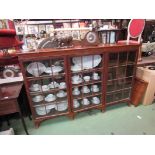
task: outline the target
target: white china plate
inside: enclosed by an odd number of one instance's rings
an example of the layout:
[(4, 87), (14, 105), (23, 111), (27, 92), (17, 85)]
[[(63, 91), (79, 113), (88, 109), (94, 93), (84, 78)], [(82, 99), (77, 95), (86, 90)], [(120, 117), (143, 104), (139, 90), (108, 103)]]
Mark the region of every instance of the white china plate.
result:
[(61, 72), (63, 69), (63, 67), (59, 66), (54, 66), (50, 67), (47, 67), (45, 71), (45, 73), (49, 74), (53, 74), (51, 73), (55, 74)]
[[(80, 57), (73, 57), (73, 59), (72, 60), (75, 65), (82, 66), (83, 64), (83, 69), (90, 69), (95, 67), (99, 65), (101, 61), (101, 59), (102, 59), (100, 55), (91, 55), (87, 56), (82, 56), (82, 58)], [(82, 65), (81, 63), (82, 61)]]
[(34, 63), (30, 63), (27, 67), (27, 72), (33, 75), (33, 76), (37, 76), (36, 77), (40, 75), (44, 72), (45, 72), (46, 68), (45, 65), (39, 62), (32, 62)]
[(71, 66), (71, 71), (75, 72), (80, 71), (82, 70), (81, 66), (73, 65), (75, 66)]

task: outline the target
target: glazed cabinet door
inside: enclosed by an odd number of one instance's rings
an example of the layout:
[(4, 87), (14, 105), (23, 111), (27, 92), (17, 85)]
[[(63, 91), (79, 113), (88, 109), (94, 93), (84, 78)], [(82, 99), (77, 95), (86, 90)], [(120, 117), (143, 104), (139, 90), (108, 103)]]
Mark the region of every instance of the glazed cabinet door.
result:
[(93, 55), (86, 55), (70, 56), (69, 59), (69, 63), (70, 71), (69, 75), (70, 81), (71, 103), (71, 105), (73, 113), (74, 113), (91, 109), (96, 108), (101, 109), (102, 111), (103, 107), (103, 82), (102, 84), (103, 78), (103, 69), (104, 63), (103, 58), (104, 58), (103, 54), (95, 54)]
[(67, 73), (67, 58), (65, 57), (47, 57), (45, 58), (29, 60), (24, 60), (22, 63), (22, 67), (24, 71), (25, 84), (31, 105), (31, 109), (34, 117), (36, 119), (56, 116), (69, 114), (70, 110), (69, 101), (69, 97)]
[(125, 52), (109, 53), (108, 56), (108, 75), (106, 93), (106, 105), (112, 104), (116, 102), (126, 100), (130, 100), (130, 96), (132, 87), (133, 80), (135, 72), (137, 55), (135, 51), (123, 51)]

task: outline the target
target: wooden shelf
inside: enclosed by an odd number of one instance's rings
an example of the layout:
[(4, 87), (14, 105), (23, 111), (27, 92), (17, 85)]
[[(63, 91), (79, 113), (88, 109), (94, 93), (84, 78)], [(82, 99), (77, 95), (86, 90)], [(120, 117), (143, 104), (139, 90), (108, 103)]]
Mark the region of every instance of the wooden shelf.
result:
[(103, 83), (102, 82), (101, 80), (93, 80), (92, 82), (92, 80), (89, 82), (83, 82), (79, 84), (72, 84), (72, 88), (84, 86), (95, 84), (99, 83)]
[(78, 99), (79, 100), (85, 98), (93, 97), (97, 96), (102, 95), (102, 94), (101, 90), (100, 92), (94, 93), (90, 92), (92, 93), (85, 94), (81, 95), (83, 94), (76, 96), (77, 95), (73, 95), (73, 99)]
[(47, 91), (34, 92), (30, 92), (30, 95), (35, 95), (48, 94), (52, 93), (57, 92), (60, 90), (66, 90), (68, 88), (59, 89), (61, 88), (54, 88), (56, 89), (51, 89)]
[(56, 75), (42, 75), (38, 77), (27, 77), (28, 81), (37, 80), (48, 79), (51, 78), (49, 79), (54, 78), (61, 76), (59, 77), (63, 76), (61, 77), (65, 76), (65, 73), (60, 73)]
[(87, 73), (98, 72), (102, 72), (103, 70), (102, 66), (101, 68), (87, 69), (79, 71), (74, 72), (76, 71), (72, 71), (72, 74), (80, 74), (81, 73), (82, 74)]
[(96, 104), (91, 104), (86, 106), (82, 105), (80, 107), (76, 108), (74, 108), (74, 112), (77, 112), (75, 113), (80, 112), (92, 109), (97, 108), (102, 108), (102, 104), (94, 105)]

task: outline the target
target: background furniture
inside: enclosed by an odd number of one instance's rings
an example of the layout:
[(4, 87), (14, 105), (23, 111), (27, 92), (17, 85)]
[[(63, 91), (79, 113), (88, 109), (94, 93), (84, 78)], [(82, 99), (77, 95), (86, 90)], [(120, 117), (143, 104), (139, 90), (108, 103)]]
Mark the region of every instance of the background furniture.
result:
[[(136, 43), (140, 44), (141, 42), (141, 38), (145, 25), (145, 20), (143, 19), (134, 19), (130, 20), (130, 21), (128, 25), (128, 29), (127, 40), (121, 40), (117, 42), (120, 43), (128, 43), (126, 44), (132, 43)], [(142, 55), (141, 50), (141, 45), (139, 48), (138, 62), (139, 61), (143, 60), (141, 58), (141, 53)], [(136, 40), (137, 39), (139, 40)]]
[[(106, 45), (102, 45), (93, 47), (83, 47), (63, 49), (47, 49), (37, 50), (36, 52), (22, 53), (18, 55), (24, 79), (26, 90), (28, 96), (33, 118), (35, 123), (35, 126), (38, 127), (41, 121), (51, 118), (64, 115), (68, 116), (72, 118), (79, 112), (94, 109), (98, 109), (105, 112), (106, 107), (112, 105), (119, 103), (127, 103), (130, 105), (131, 98), (130, 97), (134, 80), (137, 60), (137, 56), (139, 45), (137, 44), (128, 44), (130, 45), (122, 44), (120, 45), (116, 44), (110, 46)], [(55, 87), (46, 91), (41, 88), (40, 91), (33, 91), (31, 87), (35, 84), (44, 85), (48, 85), (52, 82), (53, 83), (54, 81), (60, 84), (60, 82), (65, 82), (68, 87), (62, 89), (58, 87)], [(60, 66), (64, 69), (56, 74), (52, 70), (51, 74), (39, 71), (43, 70), (38, 66), (41, 62), (46, 68), (49, 67), (53, 70), (50, 66)], [(91, 90), (92, 85), (97, 85), (100, 91), (96, 92), (83, 93), (82, 91), (83, 87), (88, 86), (89, 90)], [(48, 101), (44, 99), (50, 94), (54, 94), (57, 98), (53, 101)], [(60, 98), (56, 95), (60, 90), (64, 90), (67, 94), (67, 96)], [(74, 76), (79, 76), (82, 80), (80, 83), (75, 83), (71, 81)], [(92, 97), (98, 97), (101, 101), (97, 104), (92, 104)], [(31, 74), (27, 70), (31, 64), (36, 62), (37, 66), (32, 68)], [(86, 98), (90, 101), (90, 105), (85, 105), (81, 104), (84, 98)], [(75, 61), (78, 61), (77, 65), (80, 65), (80, 70), (73, 70)], [(92, 79), (92, 74), (97, 73), (101, 77), (97, 80)], [(80, 91), (80, 95), (73, 95), (73, 90), (77, 87)], [(75, 98), (81, 105), (75, 108), (74, 103)], [(91, 77), (90, 81), (87, 82), (83, 80), (85, 76), (89, 76)], [(33, 100), (39, 95), (43, 96), (40, 101)], [(96, 59), (95, 60), (96, 54), (100, 62), (95, 66), (94, 66)], [(65, 102), (65, 104), (67, 100), (67, 108), (59, 104), (61, 104)], [(86, 66), (87, 63), (91, 65)], [(60, 109), (64, 108), (64, 110)]]
[(144, 96), (142, 102), (143, 105), (147, 105), (152, 104), (153, 100), (154, 100), (155, 88), (154, 84), (155, 76), (155, 67), (147, 66), (143, 67), (138, 67), (136, 71), (136, 77), (138, 77), (138, 78), (147, 82), (148, 82), (148, 85)]
[(18, 100), (19, 95), (21, 91), (23, 84), (24, 83), (18, 82), (17, 83), (3, 84), (0, 85), (0, 116), (6, 115), (14, 113), (19, 113), (24, 129), (26, 133), (27, 135), (28, 133), (24, 119), (21, 112)]
[(140, 103), (142, 99), (142, 97), (143, 97), (148, 85), (148, 83), (143, 80), (139, 79), (140, 78), (135, 78), (135, 80), (132, 93), (131, 96), (131, 103), (136, 106), (138, 106)]

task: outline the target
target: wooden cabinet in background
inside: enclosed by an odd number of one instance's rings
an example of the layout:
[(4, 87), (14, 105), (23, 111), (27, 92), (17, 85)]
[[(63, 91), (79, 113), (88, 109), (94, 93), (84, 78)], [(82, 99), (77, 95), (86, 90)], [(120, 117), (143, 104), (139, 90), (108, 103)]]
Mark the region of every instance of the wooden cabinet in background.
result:
[(135, 76), (135, 71), (137, 60), (137, 55), (139, 47), (139, 44), (120, 45), (115, 44), (111, 45), (101, 45), (94, 47), (83, 47), (63, 49), (41, 49), (34, 52), (24, 53), (18, 55), (19, 60), (24, 78), (24, 81), (34, 121), (37, 128), (41, 121), (60, 116), (65, 115), (74, 118), (76, 113), (88, 110), (94, 109), (98, 109), (105, 112), (106, 107), (118, 103), (126, 103), (130, 104), (131, 99), (130, 96), (132, 89), (133, 84), (133, 80)]

